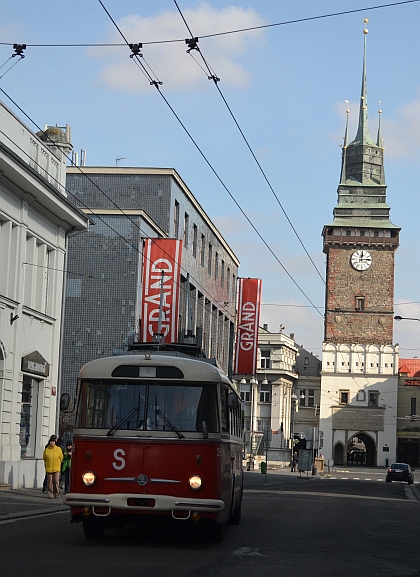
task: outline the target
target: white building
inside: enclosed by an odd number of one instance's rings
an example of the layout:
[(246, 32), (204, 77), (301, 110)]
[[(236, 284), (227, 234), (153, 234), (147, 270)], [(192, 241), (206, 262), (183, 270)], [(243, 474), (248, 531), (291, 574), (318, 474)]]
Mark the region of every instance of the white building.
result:
[(40, 487), (44, 478), (43, 451), (50, 435), (56, 432), (62, 308), (65, 261), (67, 240), (70, 233), (84, 231), (88, 224), (88, 218), (69, 201), (65, 189), (65, 153), (71, 150), (69, 126), (65, 131), (55, 126), (41, 133), (42, 139), (30, 130), (0, 101), (0, 354), (0, 482), (14, 487)]
[(295, 370), (296, 359), (298, 348), (293, 338), (288, 336), (281, 332), (273, 333), (268, 331), (266, 323), (258, 332), (258, 355), (256, 375), (250, 378), (243, 377), (240, 383), (240, 390), (245, 428), (247, 432), (247, 444), (246, 451), (247, 455), (265, 455), (263, 436), (264, 430), (270, 430), (272, 435), (268, 452), (268, 460), (286, 465), (290, 463), (292, 428), (293, 430), (292, 413), (292, 394), (294, 394), (294, 386), (298, 376)]

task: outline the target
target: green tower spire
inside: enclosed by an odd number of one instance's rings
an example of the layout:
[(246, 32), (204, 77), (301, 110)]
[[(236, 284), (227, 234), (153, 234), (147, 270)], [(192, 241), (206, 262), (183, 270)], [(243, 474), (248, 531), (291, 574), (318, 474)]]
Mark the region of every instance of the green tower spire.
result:
[(375, 145), (369, 134), (368, 123), (368, 104), (367, 95), (366, 72), (366, 40), (368, 32), (366, 27), (367, 19), (364, 19), (365, 25), (363, 32), (364, 36), (363, 68), (362, 75), (362, 80), (360, 104), (358, 130), (355, 139), (352, 144), (362, 144)]

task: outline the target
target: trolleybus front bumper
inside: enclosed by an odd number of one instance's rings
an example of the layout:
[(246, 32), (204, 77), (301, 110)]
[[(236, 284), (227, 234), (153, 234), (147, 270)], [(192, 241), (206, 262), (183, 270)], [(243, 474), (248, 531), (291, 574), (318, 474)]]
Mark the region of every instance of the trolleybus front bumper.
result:
[[(216, 513), (220, 512), (224, 509), (225, 504), (222, 500), (175, 497), (170, 495), (166, 495), (150, 494), (144, 495), (124, 493), (102, 494), (69, 493), (65, 495), (63, 500), (65, 504), (71, 507), (90, 507), (93, 513), (101, 516), (105, 516), (110, 514), (112, 510), (127, 511), (146, 511), (167, 512), (192, 510), (202, 512)], [(99, 510), (95, 513), (95, 508)]]

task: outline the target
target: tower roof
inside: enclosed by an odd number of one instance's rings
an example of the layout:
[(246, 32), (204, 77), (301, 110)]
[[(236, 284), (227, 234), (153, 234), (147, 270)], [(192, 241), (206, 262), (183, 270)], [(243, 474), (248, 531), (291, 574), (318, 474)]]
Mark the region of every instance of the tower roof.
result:
[(390, 208), (386, 202), (386, 189), (384, 169), (382, 139), (380, 124), (376, 144), (370, 136), (368, 126), (368, 106), (366, 74), (366, 40), (368, 32), (366, 26), (367, 20), (365, 18), (363, 53), (362, 80), (357, 134), (354, 140), (348, 144), (348, 106), (346, 111), (347, 115), (342, 154), (342, 160), (340, 180), (338, 188), (338, 202), (334, 210), (334, 219), (332, 223), (326, 226), (369, 228), (394, 229), (400, 230), (390, 220), (389, 216)]

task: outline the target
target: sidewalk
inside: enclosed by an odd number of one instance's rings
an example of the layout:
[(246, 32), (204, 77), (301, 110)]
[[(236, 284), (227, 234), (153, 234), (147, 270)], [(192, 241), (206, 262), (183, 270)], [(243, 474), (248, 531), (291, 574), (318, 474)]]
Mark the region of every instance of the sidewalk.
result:
[(50, 514), (59, 511), (65, 511), (70, 509), (63, 503), (62, 493), (58, 498), (53, 499), (49, 499), (47, 494), (43, 493), (41, 489), (10, 489), (10, 490), (0, 490), (0, 522), (24, 517)]

